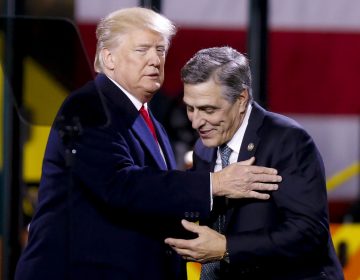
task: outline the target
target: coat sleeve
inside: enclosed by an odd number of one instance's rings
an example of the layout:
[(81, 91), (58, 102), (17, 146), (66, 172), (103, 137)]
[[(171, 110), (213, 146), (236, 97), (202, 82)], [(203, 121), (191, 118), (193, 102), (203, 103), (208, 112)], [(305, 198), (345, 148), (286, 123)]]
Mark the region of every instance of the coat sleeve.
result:
[(210, 177), (208, 172), (162, 171), (151, 165), (145, 150), (138, 147), (136, 152), (130, 142), (120, 133), (109, 127), (94, 127), (85, 129), (75, 144), (76, 150), (75, 160), (72, 169), (73, 176), (76, 188), (81, 188), (90, 193), (101, 205), (124, 215), (128, 214), (151, 217), (178, 218), (199, 218), (208, 216), (210, 209)]

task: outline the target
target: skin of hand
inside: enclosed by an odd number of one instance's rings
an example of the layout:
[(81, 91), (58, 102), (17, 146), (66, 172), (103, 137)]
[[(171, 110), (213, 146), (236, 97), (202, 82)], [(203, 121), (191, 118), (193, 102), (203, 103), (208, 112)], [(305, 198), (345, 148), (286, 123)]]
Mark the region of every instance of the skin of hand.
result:
[(225, 253), (226, 249), (226, 240), (225, 236), (206, 226), (201, 226), (195, 223), (190, 222), (186, 220), (181, 220), (182, 224), (185, 229), (198, 235), (198, 237), (190, 240), (170, 238), (165, 239), (165, 243), (172, 247), (173, 251), (174, 250), (186, 260), (198, 262), (203, 263), (220, 260), (222, 259)]
[(220, 171), (211, 173), (212, 179), (212, 191), (213, 196), (224, 196), (228, 198), (252, 198), (264, 200), (269, 199), (270, 195), (266, 193), (262, 193), (257, 191), (273, 191), (278, 189), (278, 183), (282, 181), (282, 177), (278, 175), (276, 169), (252, 165), (255, 161), (254, 156), (248, 160), (231, 164)]

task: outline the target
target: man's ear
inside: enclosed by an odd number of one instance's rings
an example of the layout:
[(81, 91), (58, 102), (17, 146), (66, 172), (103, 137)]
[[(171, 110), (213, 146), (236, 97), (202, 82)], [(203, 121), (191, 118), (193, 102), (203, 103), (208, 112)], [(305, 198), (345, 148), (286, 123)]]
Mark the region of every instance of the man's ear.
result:
[(114, 61), (114, 57), (112, 55), (111, 51), (107, 48), (103, 48), (101, 51), (101, 59), (102, 57), (104, 67), (108, 70), (113, 70), (115, 67)]
[(240, 107), (241, 112), (244, 112), (246, 109), (249, 102), (250, 97), (248, 89), (244, 89), (241, 93), (239, 97)]

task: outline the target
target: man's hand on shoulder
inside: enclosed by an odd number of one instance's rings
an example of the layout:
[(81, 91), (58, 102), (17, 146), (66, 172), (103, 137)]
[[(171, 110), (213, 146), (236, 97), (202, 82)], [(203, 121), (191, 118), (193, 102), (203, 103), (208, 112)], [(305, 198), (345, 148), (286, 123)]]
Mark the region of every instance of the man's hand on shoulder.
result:
[(252, 198), (265, 200), (270, 198), (269, 193), (261, 193), (264, 191), (274, 191), (278, 189), (278, 183), (282, 181), (282, 177), (278, 175), (276, 169), (258, 166), (254, 166), (255, 158), (253, 157), (248, 160), (231, 164), (219, 172), (212, 173), (212, 188), (214, 196), (223, 196), (236, 199), (241, 198)]

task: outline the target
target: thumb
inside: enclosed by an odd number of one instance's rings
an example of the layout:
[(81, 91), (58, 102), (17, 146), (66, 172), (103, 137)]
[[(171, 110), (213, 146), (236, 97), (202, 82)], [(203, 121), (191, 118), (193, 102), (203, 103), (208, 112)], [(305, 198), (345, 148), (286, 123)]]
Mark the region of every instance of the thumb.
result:
[(240, 165), (245, 165), (249, 166), (254, 164), (255, 160), (255, 157), (251, 157), (250, 159), (243, 161), (239, 162)]
[(181, 222), (184, 228), (189, 231), (195, 233), (199, 233), (200, 226), (197, 224), (192, 222), (186, 221), (188, 220), (183, 219)]

